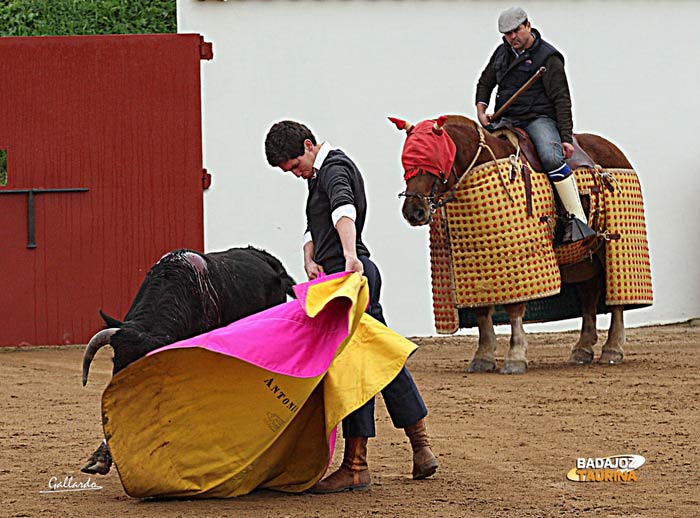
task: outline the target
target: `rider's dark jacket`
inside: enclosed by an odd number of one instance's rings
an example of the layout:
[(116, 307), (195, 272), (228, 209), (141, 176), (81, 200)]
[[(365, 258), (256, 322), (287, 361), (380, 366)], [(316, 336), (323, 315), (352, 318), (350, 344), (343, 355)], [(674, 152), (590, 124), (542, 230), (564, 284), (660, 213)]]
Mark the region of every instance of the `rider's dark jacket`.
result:
[(493, 88), (497, 86), (495, 112), (542, 66), (546, 66), (547, 72), (539, 79), (508, 108), (502, 116), (517, 120), (526, 120), (542, 115), (547, 115), (556, 121), (562, 142), (572, 143), (573, 123), (571, 109), (571, 102), (567, 79), (564, 68), (564, 57), (556, 48), (541, 38), (539, 32), (533, 28), (532, 33), (535, 37), (534, 44), (519, 55), (504, 41), (494, 52), (478, 80), (476, 92), (476, 103), (483, 103), (488, 106)]

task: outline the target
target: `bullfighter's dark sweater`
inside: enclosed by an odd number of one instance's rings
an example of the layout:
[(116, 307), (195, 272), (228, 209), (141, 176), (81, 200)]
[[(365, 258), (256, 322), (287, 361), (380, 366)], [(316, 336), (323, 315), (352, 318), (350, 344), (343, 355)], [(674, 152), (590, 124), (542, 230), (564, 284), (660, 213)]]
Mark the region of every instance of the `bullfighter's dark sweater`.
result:
[(326, 271), (345, 263), (344, 255), (340, 238), (333, 224), (331, 216), (334, 210), (345, 205), (353, 205), (356, 210), (356, 249), (358, 257), (363, 255), (369, 257), (370, 253), (362, 241), (361, 236), (365, 221), (367, 206), (363, 179), (359, 170), (352, 160), (341, 150), (335, 149), (329, 152), (315, 178), (308, 181), (309, 193), (306, 206), (307, 228), (310, 232), (314, 245), (314, 261), (322, 266)]

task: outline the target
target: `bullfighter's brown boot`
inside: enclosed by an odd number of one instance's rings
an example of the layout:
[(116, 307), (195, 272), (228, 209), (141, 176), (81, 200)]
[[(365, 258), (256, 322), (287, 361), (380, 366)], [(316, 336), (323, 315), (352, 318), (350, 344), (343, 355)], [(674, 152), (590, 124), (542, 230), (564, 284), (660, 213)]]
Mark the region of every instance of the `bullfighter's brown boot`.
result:
[(427, 432), (424, 418), (414, 424), (405, 428), (405, 432), (409, 439), (413, 450), (413, 468), (412, 473), (413, 479), (423, 479), (429, 477), (435, 473), (438, 467), (438, 463), (436, 458), (430, 448)]
[(351, 490), (362, 490), (367, 488), (370, 483), (370, 474), (366, 460), (367, 452), (367, 437), (347, 437), (345, 441), (344, 459), (339, 469), (312, 487), (309, 491), (313, 493), (333, 493)]

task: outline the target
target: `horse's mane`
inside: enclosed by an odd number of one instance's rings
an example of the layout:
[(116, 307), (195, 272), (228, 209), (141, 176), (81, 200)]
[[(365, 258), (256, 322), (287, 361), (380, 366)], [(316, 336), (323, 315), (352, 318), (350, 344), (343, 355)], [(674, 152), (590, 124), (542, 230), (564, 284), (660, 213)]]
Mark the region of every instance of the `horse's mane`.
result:
[[(455, 143), (457, 150), (454, 165), (457, 174), (461, 175), (471, 163), (478, 151), (478, 146), (480, 139), (478, 122), (461, 115), (450, 115), (445, 123), (444, 128)], [(515, 148), (509, 141), (495, 137), (486, 130), (481, 128), (486, 143), (497, 158), (504, 158), (516, 152)], [(474, 167), (493, 160), (491, 153), (486, 149), (482, 149), (474, 165)]]

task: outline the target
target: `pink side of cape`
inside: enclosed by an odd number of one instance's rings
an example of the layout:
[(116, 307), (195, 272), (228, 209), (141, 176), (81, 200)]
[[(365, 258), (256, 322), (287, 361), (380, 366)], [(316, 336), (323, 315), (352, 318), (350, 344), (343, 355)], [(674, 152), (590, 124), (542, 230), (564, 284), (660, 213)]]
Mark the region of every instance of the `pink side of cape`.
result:
[(348, 335), (350, 300), (346, 298), (333, 299), (313, 320), (305, 312), (307, 291), (312, 285), (345, 276), (348, 272), (342, 272), (293, 286), (297, 300), (284, 303), (209, 332), (165, 346), (149, 353), (149, 355), (172, 349), (198, 347), (239, 359), (275, 373), (305, 378), (318, 376), (326, 371), (335, 355), (337, 348)]

